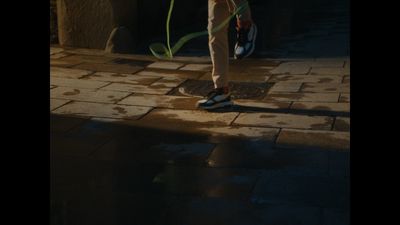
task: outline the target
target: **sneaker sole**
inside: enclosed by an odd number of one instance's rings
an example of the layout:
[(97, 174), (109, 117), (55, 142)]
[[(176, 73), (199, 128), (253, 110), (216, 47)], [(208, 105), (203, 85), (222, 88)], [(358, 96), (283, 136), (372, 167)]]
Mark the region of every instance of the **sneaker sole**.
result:
[(202, 107), (198, 106), (198, 108), (203, 109), (215, 109), (225, 107), (234, 105), (233, 104), (233, 102), (231, 101), (227, 101), (229, 102), (224, 102), (218, 103), (214, 105), (210, 106), (204, 106)]

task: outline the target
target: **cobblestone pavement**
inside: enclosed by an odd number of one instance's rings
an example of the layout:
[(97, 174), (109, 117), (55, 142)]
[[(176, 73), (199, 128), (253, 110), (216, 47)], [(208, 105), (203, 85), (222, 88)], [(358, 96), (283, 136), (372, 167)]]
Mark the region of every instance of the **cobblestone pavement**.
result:
[[(103, 51), (50, 46), (51, 224), (123, 225), (349, 225), (350, 127), (350, 69), (349, 46), (349, 1), (316, 1), (310, 12), (298, 12), (295, 23), (306, 25), (290, 35), (279, 37), (279, 44), (267, 43), (263, 32), (271, 29), (275, 22), (287, 23), (290, 17), (277, 21), (267, 21), (266, 12), (273, 13), (262, 0), (252, 1), (254, 18), (260, 30), (256, 50), (251, 59), (230, 62), (230, 83), (235, 104), (232, 108), (204, 112), (195, 108), (195, 102), (211, 88), (211, 62), (208, 56), (207, 37), (196, 39), (187, 44), (172, 61), (160, 61), (148, 55), (147, 44), (142, 44), (143, 48), (139, 55), (107, 54)], [(182, 34), (174, 30), (172, 40), (179, 38)], [(191, 96), (183, 95), (178, 88), (184, 88)], [(165, 40), (163, 35), (150, 42)], [(205, 24), (197, 24), (199, 30)], [(286, 1), (276, 2), (284, 5)]]
[(305, 224), (310, 225), (349, 224), (349, 163), (350, 125), (350, 57), (272, 59), (266, 58), (231, 61), (231, 76), (236, 106), (220, 110), (210, 111), (196, 110), (195, 103), (200, 97), (182, 95), (177, 90), (190, 84), (201, 92), (210, 80), (211, 63), (209, 57), (178, 57), (171, 61), (159, 61), (152, 57), (144, 55), (105, 54), (103, 51), (52, 46), (50, 50), (51, 172), (51, 224), (119, 224), (212, 225)]

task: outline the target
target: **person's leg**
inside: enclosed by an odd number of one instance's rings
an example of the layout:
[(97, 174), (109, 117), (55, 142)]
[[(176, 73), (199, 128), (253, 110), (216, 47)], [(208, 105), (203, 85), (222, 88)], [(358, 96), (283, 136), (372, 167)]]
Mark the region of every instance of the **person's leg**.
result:
[(232, 105), (229, 92), (228, 83), (229, 55), (228, 32), (229, 23), (217, 32), (211, 32), (214, 28), (221, 24), (224, 20), (230, 16), (228, 4), (226, 0), (208, 0), (208, 21), (209, 43), (209, 48), (212, 64), (213, 64), (212, 77), (215, 89), (211, 92), (207, 98), (198, 102), (198, 108), (211, 109)]
[[(235, 47), (234, 55), (235, 59), (239, 59), (244, 58), (252, 54), (255, 48), (255, 43), (257, 32), (257, 28), (253, 21), (250, 6), (244, 11), (237, 15), (237, 39)], [(234, 7), (238, 7), (242, 4), (248, 4), (248, 0), (229, 0)]]
[(228, 24), (220, 30), (216, 32), (212, 33), (211, 31), (217, 26), (230, 16), (228, 6), (226, 0), (208, 0), (208, 20), (209, 42), (209, 46), (210, 54), (213, 66), (212, 77), (214, 84), (214, 88), (221, 88), (229, 86), (228, 85), (229, 54), (228, 35)]
[[(237, 20), (237, 26), (240, 27), (247, 27), (252, 24), (252, 19), (251, 10), (249, 6), (245, 11), (241, 13), (236, 16)], [(232, 1), (236, 5), (232, 7), (237, 7), (249, 1), (245, 0), (227, 0), (232, 4)]]

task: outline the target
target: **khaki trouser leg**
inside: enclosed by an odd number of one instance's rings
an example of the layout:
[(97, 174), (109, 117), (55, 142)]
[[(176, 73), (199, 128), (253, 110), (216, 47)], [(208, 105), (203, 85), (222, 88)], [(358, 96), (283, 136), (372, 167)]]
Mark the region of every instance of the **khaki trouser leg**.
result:
[[(235, 7), (231, 0), (208, 0), (208, 20), (209, 42), (209, 46), (210, 54), (213, 66), (212, 74), (212, 78), (214, 83), (214, 88), (220, 88), (228, 86), (229, 76), (228, 78), (229, 66), (229, 57), (228, 34), (228, 24), (220, 30), (214, 33), (210, 31), (220, 24), (227, 18), (230, 16), (230, 12), (233, 12)], [(251, 20), (251, 13), (249, 8), (245, 12), (237, 16), (238, 21), (247, 21)], [(244, 0), (234, 0), (235, 5), (241, 4)]]
[(229, 7), (226, 0), (208, 0), (208, 20), (209, 42), (209, 46), (210, 54), (213, 66), (212, 74), (212, 78), (214, 83), (214, 88), (220, 88), (228, 86), (229, 53), (228, 44), (228, 24), (220, 30), (214, 33), (210, 31), (223, 22), (229, 15)]

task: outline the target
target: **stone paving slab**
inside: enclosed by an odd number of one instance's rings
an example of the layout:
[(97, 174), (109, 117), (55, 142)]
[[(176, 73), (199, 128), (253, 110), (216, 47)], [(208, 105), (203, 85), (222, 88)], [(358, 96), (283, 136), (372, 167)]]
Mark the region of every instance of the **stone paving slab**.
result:
[(349, 59), (345, 61), (344, 68), (350, 70), (351, 64), (350, 63), (350, 59)]
[(249, 197), (260, 172), (255, 170), (248, 170), (213, 168), (189, 167), (168, 166), (164, 171), (154, 178), (154, 182), (161, 184), (165, 187), (166, 191), (173, 194), (182, 195), (187, 195), (207, 197), (221, 197), (237, 199), (245, 199)]
[(147, 68), (165, 69), (171, 70), (175, 70), (185, 65), (182, 63), (175, 62), (171, 62), (159, 61), (160, 62), (155, 62), (147, 66)]
[(269, 93), (264, 99), (264, 100), (269, 101), (281, 101), (285, 102), (289, 101), (302, 102), (330, 102), (335, 103), (333, 102), (338, 102), (340, 93), (287, 93), (280, 92), (282, 93)]
[[(169, 225), (183, 224), (192, 225), (216, 225), (214, 224), (223, 225), (261, 225), (270, 224), (267, 219), (264, 221), (260, 214), (255, 214), (253, 205), (247, 201), (235, 199), (223, 198), (216, 198), (182, 197), (178, 197), (169, 203), (170, 207), (166, 217), (162, 224)], [(271, 224), (276, 224), (271, 221)]]
[(53, 67), (72, 67), (82, 63), (83, 62), (75, 61), (76, 62), (71, 61), (67, 61), (60, 59), (51, 59), (50, 62), (50, 66)]
[(350, 102), (350, 94), (343, 93), (345, 94), (340, 94), (339, 102), (351, 103)]
[(94, 126), (97, 131), (107, 125), (107, 128), (103, 129), (110, 133), (114, 134), (115, 138), (111, 141), (100, 148), (90, 156), (92, 159), (108, 161), (114, 161), (118, 164), (126, 164), (130, 165), (134, 164), (167, 165), (203, 166), (205, 161), (209, 154), (216, 145), (209, 142), (206, 135), (198, 135), (188, 134), (181, 132), (176, 132), (169, 130), (156, 130), (142, 126), (135, 126), (132, 120), (132, 126), (112, 126), (116, 123), (106, 123), (97, 119), (89, 122), (86, 129), (90, 131)]
[(234, 71), (236, 73), (246, 73), (246, 67), (243, 66), (243, 64), (231, 63), (229, 65), (229, 70), (230, 72)]
[(89, 117), (100, 117), (113, 118), (120, 119), (133, 120), (137, 119), (141, 117), (152, 109), (151, 107), (137, 106), (125, 106), (119, 105), (98, 103), (80, 102), (73, 102), (69, 104), (61, 107), (53, 111), (54, 113), (59, 114), (63, 114), (80, 116)]
[(317, 58), (314, 63), (313, 61), (311, 64), (312, 69), (317, 68), (343, 68), (345, 64), (345, 60), (343, 59), (319, 59)]
[(196, 103), (199, 99), (200, 98), (196, 98), (177, 96), (168, 96), (164, 95), (160, 96), (159, 95), (139, 94), (135, 94), (126, 98), (119, 102), (118, 103), (118, 104), (125, 105), (132, 105), (143, 106), (156, 107), (176, 109), (196, 109)]
[(220, 141), (208, 158), (207, 161), (208, 166), (220, 168), (243, 168), (260, 169), (268, 171), (281, 171), (291, 175), (312, 176), (329, 176), (329, 152), (313, 150), (314, 151), (299, 149), (277, 149), (273, 146), (274, 140), (274, 136), (271, 136), (270, 139), (251, 139), (247, 138), (235, 139), (223, 139), (226, 141)]
[(145, 76), (147, 77), (129, 74), (121, 74), (106, 72), (97, 72), (95, 73), (90, 75), (83, 78), (81, 79), (86, 80), (94, 80), (108, 82), (114, 82), (130, 84), (148, 85), (160, 79), (160, 77), (152, 76)]
[(50, 80), (50, 84), (53, 85), (64, 87), (81, 88), (91, 89), (95, 89), (103, 87), (109, 84), (110, 83), (99, 81), (93, 81), (77, 79), (62, 78), (56, 77), (51, 77)]
[(52, 98), (55, 96), (51, 96), (50, 103), (50, 111), (51, 111), (63, 105), (68, 103), (69, 101), (70, 103), (70, 100), (62, 99), (58, 99)]
[(63, 52), (65, 50), (63, 48), (55, 47), (50, 47), (50, 55), (51, 55)]
[(180, 79), (196, 79), (200, 77), (203, 73), (203, 72), (194, 71), (190, 71), (170, 70), (163, 70), (157, 69), (159, 70), (153, 69), (151, 70), (147, 69), (137, 73), (136, 75), (145, 76), (154, 76), (171, 78)]
[(320, 68), (316, 67), (318, 68), (312, 68), (310, 74), (313, 75), (347, 75), (350, 73), (346, 73), (346, 69), (345, 68), (331, 67), (332, 68), (326, 67)]
[(344, 56), (342, 57), (322, 57), (314, 58), (314, 61), (317, 62), (329, 62), (327, 63), (332, 62), (347, 62), (349, 61), (349, 57)]
[(264, 58), (246, 58), (239, 60), (235, 60), (237, 59), (230, 58), (229, 63), (230, 65), (239, 66), (244, 66), (249, 68), (261, 66), (264, 67), (277, 67), (280, 63), (281, 65), (281, 60)]
[(167, 163), (177, 165), (183, 164), (187, 166), (190, 161), (192, 165), (194, 161), (199, 165), (203, 165), (206, 159), (215, 146), (214, 144), (208, 143), (195, 142), (189, 143), (166, 143), (160, 142), (162, 143), (153, 146), (148, 150), (153, 153), (147, 158), (149, 158), (149, 162), (154, 163), (155, 159), (157, 160), (158, 157), (167, 159)]
[(343, 152), (329, 151), (329, 176), (335, 176), (339, 177), (348, 178), (350, 177), (350, 152)]
[(77, 61), (85, 63), (97, 63), (101, 64), (109, 62), (113, 60), (113, 58), (109, 57), (102, 56), (84, 55), (70, 55), (70, 56), (63, 58), (63, 60), (72, 61)]
[(51, 155), (59, 157), (62, 156), (83, 157), (87, 157), (91, 153), (102, 145), (107, 141), (104, 137), (87, 137), (83, 138), (73, 135), (66, 135), (68, 134), (60, 135), (55, 135), (53, 134), (50, 140)]
[(107, 62), (107, 64), (120, 65), (125, 65), (134, 66), (145, 67), (150, 64), (154, 62), (153, 60), (144, 59), (144, 58), (139, 59), (121, 58), (114, 58), (109, 62)]
[(50, 67), (50, 76), (56, 77), (67, 78), (76, 78), (74, 79), (82, 78), (82, 77), (93, 73), (92, 71), (76, 69), (65, 68), (55, 67)]
[(54, 98), (72, 100), (79, 101), (83, 101), (103, 103), (115, 103), (129, 95), (131, 93), (112, 91), (99, 90), (83, 89), (79, 89), (67, 87), (58, 87), (56, 88), (51, 90), (50, 95), (50, 96)]
[(327, 208), (323, 209), (323, 215), (322, 224), (325, 225), (350, 225), (350, 216), (348, 211), (347, 210), (331, 208)]
[[(270, 76), (266, 75), (261, 75), (263, 76), (257, 75), (249, 74), (245, 72), (238, 73), (234, 72), (230, 72), (229, 75), (229, 80), (232, 81), (251, 82), (264, 82), (270, 78)], [(212, 80), (212, 76), (210, 72), (206, 73), (198, 79), (201, 80)]]
[(289, 107), (292, 109), (312, 110), (324, 111), (339, 112), (350, 112), (350, 105), (347, 103), (339, 103), (319, 102), (321, 103), (315, 102), (295, 102)]
[(287, 82), (292, 82), (313, 83), (342, 83), (343, 77), (342, 75), (292, 75), (275, 75), (266, 81), (271, 82), (280, 82), (278, 83)]
[(290, 105), (290, 102), (273, 102), (261, 101), (242, 99), (235, 99), (234, 102), (234, 107), (238, 108), (239, 109), (244, 108), (243, 111), (248, 110), (252, 110), (257, 111), (255, 110), (272, 109), (288, 109)]
[(284, 148), (317, 148), (326, 149), (343, 150), (347, 151), (350, 147), (350, 132), (326, 131), (318, 131), (304, 130), (286, 129), (282, 129), (276, 141), (277, 147)]
[[(195, 109), (197, 98), (170, 96), (170, 90), (188, 79), (212, 78), (203, 65), (205, 59), (191, 61), (192, 57), (183, 57), (178, 63), (182, 66), (163, 64), (161, 69), (143, 68), (148, 64), (138, 65), (141, 69), (133, 74), (110, 71), (113, 66), (126, 69), (131, 60), (144, 60), (138, 55), (118, 55), (88, 50), (80, 53), (75, 58), (84, 57), (88, 59), (84, 64), (105, 64), (99, 56), (103, 55), (114, 60), (106, 63), (110, 70), (97, 72), (91, 67), (94, 74), (67, 78), (51, 76), (51, 106), (54, 110), (51, 115), (52, 147), (52, 156), (65, 161), (62, 167), (64, 171), (57, 174), (57, 202), (70, 202), (75, 214), (86, 218), (83, 212), (89, 210), (93, 218), (97, 214), (108, 214), (87, 222), (95, 224), (115, 220), (106, 219), (116, 212), (130, 221), (152, 223), (141, 213), (146, 212), (156, 218), (153, 224), (245, 225), (278, 224), (345, 224), (347, 215), (342, 212), (348, 207), (349, 147), (349, 118), (336, 112), (349, 113), (349, 103), (337, 101), (346, 101), (350, 96), (343, 87), (348, 87), (350, 75), (303, 75), (299, 74), (283, 75), (270, 75), (271, 71), (281, 63), (269, 64), (257, 59), (232, 61), (232, 75), (242, 81), (275, 83), (275, 87), (267, 93), (274, 97), (261, 100), (234, 99), (236, 105), (226, 110), (209, 112)], [(308, 66), (312, 69), (338, 67), (342, 59), (331, 60), (305, 59), (300, 63), (295, 61), (293, 70)], [(72, 60), (51, 59), (53, 65), (72, 66)], [(70, 159), (82, 159), (82, 165), (77, 168)], [(66, 91), (74, 101), (59, 99)], [(87, 102), (92, 99), (115, 104)], [(107, 93), (119, 93), (110, 100)], [(318, 110), (330, 116), (307, 116), (322, 113)], [(148, 57), (148, 62), (155, 61), (155, 57)], [(299, 93), (303, 85), (303, 91), (318, 93)], [(93, 161), (97, 166), (88, 166)], [(131, 77), (135, 80), (128, 84)]]
[(50, 117), (50, 128), (51, 132), (55, 132), (60, 133), (66, 132), (79, 125), (83, 123), (87, 120), (87, 118), (73, 117), (69, 116), (57, 115), (51, 114)]
[(102, 49), (93, 49), (83, 48), (67, 47), (63, 47), (64, 51), (68, 53), (80, 55), (98, 56), (102, 56), (106, 55), (106, 52)]
[(97, 137), (110, 138), (110, 141), (106, 143), (108, 143), (115, 139), (115, 137), (118, 137), (128, 130), (123, 127), (119, 126), (111, 120), (115, 120), (117, 119), (108, 118), (96, 119), (92, 118), (88, 118), (84, 123), (82, 123), (75, 127), (70, 130), (69, 130), (68, 134), (72, 134), (80, 137), (81, 138), (90, 137), (94, 136)]
[(277, 67), (275, 66), (268, 66), (262, 65), (259, 65), (255, 66), (250, 66), (245, 70), (243, 71), (249, 74), (265, 75), (269, 75), (272, 74), (271, 71), (272, 70)]
[(342, 178), (330, 177), (322, 177), (316, 176), (312, 177), (308, 176), (296, 176), (283, 173), (285, 172), (273, 171), (267, 171), (259, 179), (254, 189), (252, 197), (252, 201), (261, 204), (287, 204), (331, 208), (343, 208), (349, 205), (349, 189), (348, 191), (349, 182)]
[(101, 72), (110, 72), (122, 74), (132, 74), (137, 72), (143, 69), (143, 67), (126, 65), (105, 64), (92, 63), (83, 63), (73, 67), (79, 69), (84, 69), (92, 71)]
[(132, 84), (114, 83), (111, 84), (101, 89), (102, 90), (118, 91), (123, 92), (138, 93), (149, 94), (153, 94), (164, 95), (171, 91), (173, 89), (171, 88), (167, 88), (155, 86), (136, 85)]
[(321, 116), (311, 116), (299, 115), (276, 113), (242, 113), (234, 120), (234, 125), (255, 126), (269, 127), (286, 128), (312, 129), (317, 130), (330, 130), (332, 126), (333, 118), (329, 117)]
[(50, 59), (58, 59), (63, 58), (67, 56), (69, 56), (69, 54), (61, 52), (59, 53), (57, 53), (50, 55)]
[(199, 71), (211, 71), (212, 69), (212, 65), (210, 64), (188, 64), (180, 68), (180, 70)]
[(301, 91), (302, 92), (314, 92), (325, 93), (333, 92), (350, 93), (350, 84), (328, 84), (310, 83), (306, 83), (302, 86)]
[(218, 142), (219, 138), (228, 138), (227, 141), (230, 138), (241, 138), (245, 139), (270, 141), (273, 142), (279, 131), (279, 129), (277, 128), (252, 127), (244, 127), (227, 126), (223, 127), (210, 127), (202, 128), (198, 129), (201, 131), (205, 131), (211, 134), (212, 137), (217, 137), (215, 138), (210, 138), (213, 142)]
[(178, 62), (187, 63), (204, 64), (209, 64), (211, 63), (211, 59), (210, 56), (205, 55), (203, 56), (174, 56), (174, 61)]
[(333, 130), (338, 131), (345, 131), (349, 132), (350, 130), (350, 118), (346, 117), (337, 117), (335, 121), (334, 127)]
[(163, 77), (150, 85), (151, 87), (168, 88), (173, 88), (178, 86), (184, 82), (186, 80), (184, 79), (179, 78)]
[(304, 74), (308, 74), (311, 68), (310, 63), (308, 62), (284, 62), (274, 69), (270, 71), (273, 74), (297, 74), (299, 75)]
[(172, 128), (171, 125), (178, 129), (181, 128), (188, 128), (192, 125), (199, 125), (205, 127), (209, 127), (210, 125), (225, 126), (229, 125), (235, 118), (239, 114), (234, 112), (224, 113), (213, 113), (205, 111), (195, 110), (183, 110), (161, 109), (155, 109), (143, 118), (140, 120), (143, 122), (149, 122), (163, 126)]
[(279, 83), (275, 83), (269, 91), (269, 93), (282, 92), (298, 92), (303, 84), (302, 82), (277, 82)]
[(345, 84), (350, 84), (350, 76), (344, 76), (342, 83)]
[(249, 224), (254, 225), (261, 225), (260, 219), (255, 217), (251, 212), (251, 205), (244, 201), (234, 199), (220, 198), (204, 198), (194, 197), (186, 198), (180, 197), (170, 202), (170, 207), (162, 224), (169, 225), (183, 224), (192, 225), (245, 225)]
[(256, 209), (254, 215), (258, 220), (262, 221), (262, 224), (285, 224), (290, 225), (288, 224), (311, 225), (320, 225), (321, 217), (321, 209), (317, 207), (307, 206), (292, 205), (278, 204), (274, 205), (273, 204), (266, 206), (261, 209)]

